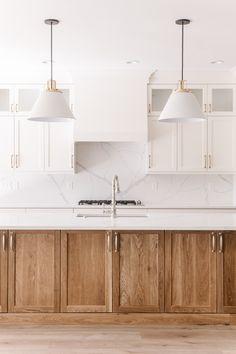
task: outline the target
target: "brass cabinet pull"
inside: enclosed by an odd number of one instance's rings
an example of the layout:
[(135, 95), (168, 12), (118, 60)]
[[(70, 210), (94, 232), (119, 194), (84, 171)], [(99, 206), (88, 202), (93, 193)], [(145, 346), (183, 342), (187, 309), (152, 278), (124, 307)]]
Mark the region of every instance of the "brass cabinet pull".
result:
[(148, 157), (149, 161), (148, 159), (149, 166), (148, 164), (150, 170), (151, 166), (152, 168), (152, 163), (151, 154), (150, 153)]
[(149, 102), (148, 107), (148, 113), (151, 113), (151, 104)]
[(13, 112), (14, 112), (14, 104), (11, 104), (10, 107), (10, 111)]
[(207, 155), (204, 155), (204, 168), (207, 169)]
[(107, 246), (108, 252), (111, 252), (112, 250), (112, 235), (111, 231), (107, 231), (106, 236), (107, 234)]
[(15, 159), (16, 168), (19, 168), (20, 166), (20, 161), (19, 156), (20, 155), (16, 154)]
[(14, 156), (15, 155), (11, 154), (11, 168), (14, 168)]
[(74, 166), (74, 156), (72, 153), (71, 158), (71, 167), (73, 170)]
[(204, 104), (204, 113), (207, 113), (207, 104)]
[(17, 103), (15, 106), (15, 111), (18, 112), (19, 112), (19, 105)]
[(3, 231), (2, 234), (2, 246), (4, 253), (6, 250), (6, 231)]
[(209, 161), (209, 169), (213, 168), (212, 167), (212, 158), (211, 154), (208, 155)]
[(14, 232), (10, 231), (9, 236), (9, 243), (10, 251), (13, 251), (13, 240)]
[(114, 236), (115, 234), (114, 247), (115, 247), (114, 250), (116, 253), (119, 251), (119, 243), (118, 239), (119, 235), (118, 232), (115, 232)]
[(212, 232), (211, 236), (212, 234), (212, 253), (215, 253), (216, 251), (216, 236), (214, 232)]
[(209, 104), (209, 113), (212, 113), (212, 104)]
[(219, 237), (219, 253), (223, 253), (223, 236), (222, 232), (220, 232), (218, 233)]

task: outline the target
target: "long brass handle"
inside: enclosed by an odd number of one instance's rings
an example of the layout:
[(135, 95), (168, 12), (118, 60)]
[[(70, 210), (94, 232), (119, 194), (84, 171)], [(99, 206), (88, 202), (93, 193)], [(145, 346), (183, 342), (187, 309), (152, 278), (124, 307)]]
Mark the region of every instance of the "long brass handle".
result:
[(148, 159), (149, 169), (152, 167), (152, 162), (151, 155), (150, 153), (148, 157), (149, 161)]
[(111, 252), (112, 250), (112, 235), (110, 231), (107, 231), (107, 246), (108, 252)]
[(10, 107), (11, 112), (14, 112), (14, 104), (11, 104)]
[(118, 237), (119, 236), (118, 232), (115, 232), (114, 248), (114, 251), (117, 253), (119, 251), (119, 247), (118, 242), (119, 244)]
[(18, 154), (16, 154), (15, 159), (16, 168), (19, 168), (20, 166), (20, 159)]
[(148, 113), (151, 113), (151, 104), (149, 102), (148, 107)]
[(212, 167), (212, 158), (211, 154), (208, 155), (209, 161), (209, 169), (213, 168)]
[(2, 246), (4, 253), (6, 250), (6, 231), (3, 231), (2, 234)]
[(213, 112), (212, 111), (212, 104), (209, 104), (209, 113)]
[(207, 104), (204, 104), (204, 113), (207, 113)]
[(71, 158), (71, 167), (73, 170), (74, 166), (74, 156), (72, 153)]
[(14, 168), (14, 156), (15, 155), (11, 154), (11, 168)]
[(13, 240), (14, 232), (11, 231), (9, 234), (9, 243), (10, 251), (13, 251)]
[(204, 155), (204, 169), (207, 169), (207, 155)]
[(214, 232), (212, 232), (211, 236), (212, 234), (212, 253), (215, 253), (216, 251), (216, 236)]
[(218, 235), (219, 235), (219, 253), (223, 253), (223, 235), (220, 231)]
[(19, 105), (17, 103), (15, 106), (15, 111), (18, 112), (19, 112)]

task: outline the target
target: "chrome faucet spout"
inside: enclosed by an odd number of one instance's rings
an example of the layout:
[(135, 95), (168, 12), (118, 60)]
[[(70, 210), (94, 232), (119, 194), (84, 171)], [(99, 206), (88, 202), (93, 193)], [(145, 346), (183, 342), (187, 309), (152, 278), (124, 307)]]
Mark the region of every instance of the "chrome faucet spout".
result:
[(120, 192), (119, 179), (117, 175), (114, 175), (113, 179), (112, 180), (112, 192), (111, 209), (111, 217), (116, 217), (116, 193), (118, 193)]

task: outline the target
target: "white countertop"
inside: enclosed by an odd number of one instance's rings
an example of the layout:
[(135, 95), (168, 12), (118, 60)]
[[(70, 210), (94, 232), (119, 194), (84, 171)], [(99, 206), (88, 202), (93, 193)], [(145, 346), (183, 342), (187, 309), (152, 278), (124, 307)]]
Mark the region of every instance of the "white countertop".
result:
[(0, 229), (60, 229), (58, 230), (66, 229), (71, 230), (75, 229), (126, 230), (212, 230), (236, 230), (236, 212), (218, 211), (207, 211), (203, 212), (183, 211), (165, 211), (161, 212), (153, 212), (148, 215), (148, 217), (121, 217), (113, 220), (111, 217), (100, 217), (80, 218), (76, 217), (77, 213), (56, 213), (35, 212), (21, 213), (0, 213)]

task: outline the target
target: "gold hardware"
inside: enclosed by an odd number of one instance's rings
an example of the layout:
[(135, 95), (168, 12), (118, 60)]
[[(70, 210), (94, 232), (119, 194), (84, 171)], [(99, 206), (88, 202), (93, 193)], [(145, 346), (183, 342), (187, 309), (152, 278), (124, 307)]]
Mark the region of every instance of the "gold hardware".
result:
[(71, 167), (73, 170), (74, 166), (74, 156), (72, 153), (71, 158)]
[(150, 153), (148, 158), (150, 159), (148, 160), (149, 164), (149, 169), (150, 169), (152, 164), (151, 161), (152, 163), (151, 158), (151, 154)]
[(179, 80), (178, 87), (175, 91), (178, 92), (191, 92), (191, 90), (185, 88), (185, 84), (186, 80)]
[(119, 249), (118, 242), (118, 235), (119, 237), (118, 232), (115, 232), (115, 240), (114, 241), (115, 247), (114, 251), (117, 253), (119, 251), (118, 247)]
[(149, 102), (148, 109), (148, 113), (151, 113), (151, 104)]
[(14, 104), (10, 104), (12, 105), (10, 106), (11, 108), (10, 107), (11, 112), (14, 112)]
[(11, 168), (14, 168), (14, 156), (15, 155), (11, 154)]
[(211, 233), (212, 237), (212, 253), (215, 253), (216, 249), (216, 236), (214, 232)]
[(223, 253), (223, 236), (222, 232), (220, 232), (218, 233), (219, 237), (219, 253)]
[(207, 155), (204, 155), (204, 168), (207, 169)]
[(16, 164), (16, 168), (19, 168), (20, 164), (20, 161), (19, 156), (17, 153), (15, 157)]
[(209, 169), (213, 168), (212, 167), (212, 158), (210, 154), (209, 153), (208, 159), (209, 157)]
[(14, 232), (10, 231), (9, 235), (10, 239), (9, 237), (9, 242), (10, 250), (13, 251), (13, 240)]
[(204, 104), (204, 113), (207, 113), (207, 104)]
[(15, 111), (18, 112), (19, 112), (19, 105), (17, 103), (15, 106)]
[(6, 231), (3, 231), (2, 234), (2, 246), (4, 253), (6, 250)]
[(61, 91), (56, 88), (56, 81), (54, 80), (48, 80), (47, 83), (47, 91), (54, 92), (58, 92), (62, 93), (62, 91)]
[(209, 104), (209, 111), (211, 114), (212, 110), (212, 104)]
[(112, 237), (111, 231), (107, 231), (106, 236), (107, 234), (107, 246), (108, 252), (111, 252), (112, 250), (112, 240), (111, 235)]

